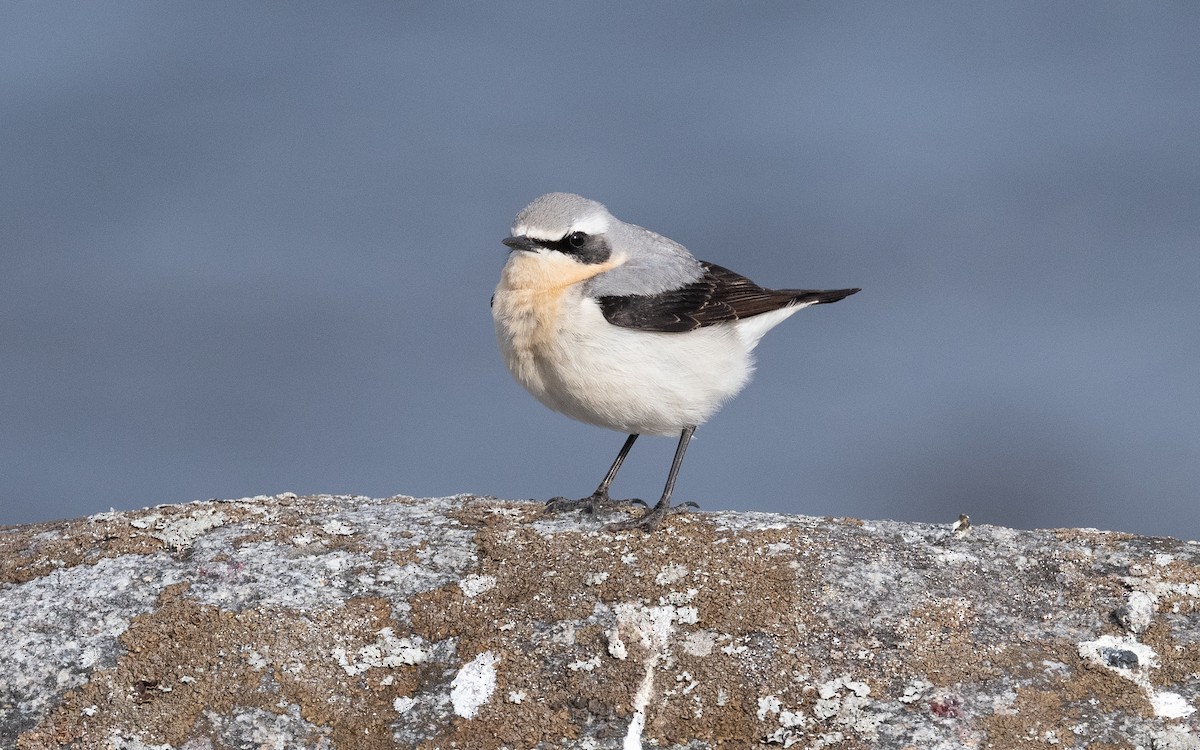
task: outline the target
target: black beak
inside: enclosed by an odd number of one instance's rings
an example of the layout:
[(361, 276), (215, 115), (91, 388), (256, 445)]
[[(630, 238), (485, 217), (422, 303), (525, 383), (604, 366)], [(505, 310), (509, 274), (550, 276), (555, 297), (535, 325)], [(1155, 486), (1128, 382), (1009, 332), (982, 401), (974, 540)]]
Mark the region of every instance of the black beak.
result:
[(502, 240), (502, 243), (513, 250), (517, 250), (531, 252), (535, 252), (540, 248), (535, 242), (523, 236), (513, 236)]

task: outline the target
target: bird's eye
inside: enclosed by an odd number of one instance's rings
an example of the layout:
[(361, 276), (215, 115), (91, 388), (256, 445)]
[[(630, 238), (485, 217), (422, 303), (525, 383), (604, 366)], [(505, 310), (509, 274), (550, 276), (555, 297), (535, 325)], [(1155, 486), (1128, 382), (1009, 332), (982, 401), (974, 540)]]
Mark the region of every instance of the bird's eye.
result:
[(579, 249), (585, 246), (588, 236), (585, 232), (577, 231), (570, 234), (566, 239), (572, 248)]

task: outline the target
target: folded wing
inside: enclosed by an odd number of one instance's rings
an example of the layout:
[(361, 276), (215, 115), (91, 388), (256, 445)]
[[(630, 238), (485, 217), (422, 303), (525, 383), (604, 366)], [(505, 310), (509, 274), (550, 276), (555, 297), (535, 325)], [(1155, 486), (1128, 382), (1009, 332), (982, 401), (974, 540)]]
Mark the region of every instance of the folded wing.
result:
[(732, 271), (712, 263), (700, 262), (705, 272), (701, 278), (678, 289), (654, 295), (607, 296), (598, 299), (603, 315), (609, 323), (626, 328), (660, 332), (684, 332), (707, 326), (749, 318), (795, 304), (833, 303), (861, 290), (856, 288), (832, 290), (767, 289)]

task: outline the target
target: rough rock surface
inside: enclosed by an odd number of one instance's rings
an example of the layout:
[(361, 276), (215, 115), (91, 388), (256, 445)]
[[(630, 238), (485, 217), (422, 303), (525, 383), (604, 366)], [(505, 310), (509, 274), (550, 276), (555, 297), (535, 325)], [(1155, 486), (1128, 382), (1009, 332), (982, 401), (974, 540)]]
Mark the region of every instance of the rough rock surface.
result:
[(742, 513), (696, 513), (671, 517), (657, 533), (603, 531), (603, 518), (543, 515), (539, 504), (478, 497), (376, 499), (285, 495), (105, 513), (80, 520), (0, 529), (0, 747), (219, 750), (235, 748), (716, 748), (1148, 748), (1200, 749), (1200, 544), (1087, 530), (1022, 531)]

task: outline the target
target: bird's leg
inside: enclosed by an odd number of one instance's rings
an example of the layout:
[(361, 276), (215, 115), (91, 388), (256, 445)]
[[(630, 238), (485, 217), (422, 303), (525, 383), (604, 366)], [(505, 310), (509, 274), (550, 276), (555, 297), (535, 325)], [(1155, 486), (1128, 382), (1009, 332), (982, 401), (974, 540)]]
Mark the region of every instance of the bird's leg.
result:
[(658, 527), (666, 516), (672, 513), (684, 511), (689, 507), (695, 507), (695, 503), (689, 502), (673, 507), (669, 504), (678, 474), (688, 445), (695, 430), (695, 425), (683, 428), (675, 453), (662, 497), (654, 507), (641, 516), (605, 526), (607, 530), (624, 530), (640, 528), (648, 532)]
[[(578, 500), (571, 500), (561, 497), (552, 498), (546, 505), (546, 510), (552, 512), (564, 510), (581, 509), (588, 513), (595, 513), (597, 509), (619, 504), (611, 500), (608, 493), (609, 488), (623, 463), (632, 446), (638, 437), (638, 434), (630, 434), (626, 440), (603, 480), (594, 492), (589, 497)], [(639, 500), (633, 500), (621, 502), (642, 502)]]
[(622, 447), (603, 480), (592, 495), (588, 499), (594, 503), (606, 504), (612, 502), (608, 493), (608, 489), (615, 478), (627, 455), (639, 435), (635, 433), (628, 436)]

